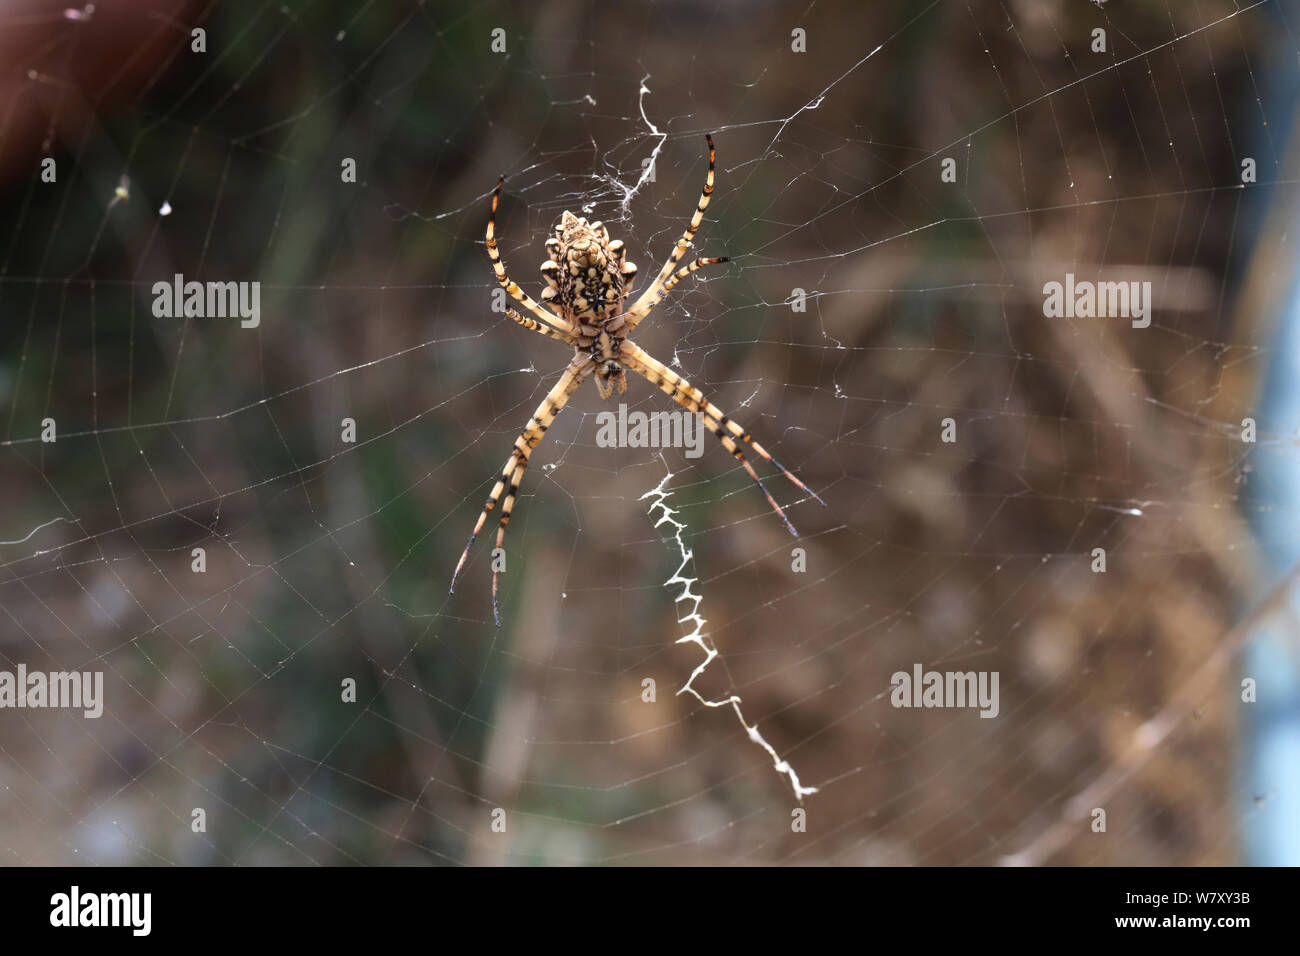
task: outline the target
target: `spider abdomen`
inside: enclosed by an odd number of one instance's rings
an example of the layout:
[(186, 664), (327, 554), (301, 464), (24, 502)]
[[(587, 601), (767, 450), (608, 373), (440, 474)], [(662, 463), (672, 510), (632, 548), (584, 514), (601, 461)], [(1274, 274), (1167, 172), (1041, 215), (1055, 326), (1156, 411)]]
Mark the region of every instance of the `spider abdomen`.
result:
[(546, 246), (550, 257), (540, 267), (546, 286), (541, 298), (556, 308), (560, 315), (579, 325), (602, 327), (621, 313), (623, 300), (635, 278), (636, 266), (625, 260), (624, 244), (619, 240), (611, 240), (607, 229), (600, 221), (590, 222), (566, 210), (555, 230), (555, 237), (547, 240)]

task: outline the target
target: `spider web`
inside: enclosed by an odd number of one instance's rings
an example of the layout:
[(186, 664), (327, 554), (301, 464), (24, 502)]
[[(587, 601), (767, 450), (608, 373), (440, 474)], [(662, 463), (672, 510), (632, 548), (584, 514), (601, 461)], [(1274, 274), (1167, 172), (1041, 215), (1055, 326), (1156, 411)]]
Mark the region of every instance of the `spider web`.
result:
[[(1287, 134), (1300, 51), (1291, 4), (1276, 2), (950, 2), (778, 7), (683, 2), (612, 15), (578, 5), (179, 4), (14, 7), (0, 17), (4, 62), (0, 392), (4, 397), (0, 667), (104, 672), (104, 717), (54, 710), (0, 710), (0, 848), (11, 863), (1215, 863), (1238, 859), (1241, 830), (1279, 806), (1251, 789), (1236, 655), (1275, 577), (1250, 532), (1285, 496), (1253, 463), (1292, 460), (1291, 424), (1261, 417), (1259, 391), (1270, 365), (1295, 177)], [(482, 233), (497, 173), (507, 176), (497, 233), (510, 275), (536, 297), (544, 240), (564, 210), (604, 221), (649, 281), (686, 225), (704, 179), (706, 132), (718, 144), (718, 186), (691, 254), (732, 258), (683, 280), (632, 337), (724, 409), (830, 504), (824, 511), (754, 461), (801, 535), (792, 540), (738, 463), (711, 438), (698, 459), (674, 449), (600, 447), (598, 413), (677, 408), (639, 377), (611, 405), (580, 389), (533, 455), (505, 542), (501, 628), (491, 621), (491, 518), (456, 588), (446, 591), (457, 556), (510, 447), (570, 356), (498, 312)], [(923, 668), (1000, 673), (1000, 713), (892, 707), (891, 674)], [(1153, 321), (1044, 317), (1044, 282), (1151, 281)], [(260, 282), (261, 319), (156, 317), (153, 286), (179, 272), (189, 281)], [(1241, 441), (1243, 418), (1260, 417), (1258, 445)]]

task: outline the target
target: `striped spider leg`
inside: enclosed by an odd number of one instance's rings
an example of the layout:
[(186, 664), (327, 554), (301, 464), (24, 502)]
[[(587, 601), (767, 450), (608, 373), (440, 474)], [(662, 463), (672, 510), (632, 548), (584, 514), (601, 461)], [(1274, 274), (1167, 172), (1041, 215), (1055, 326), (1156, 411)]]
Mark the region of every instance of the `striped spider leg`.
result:
[[(825, 502), (778, 462), (741, 426), (717, 408), (701, 391), (627, 339), (628, 334), (686, 277), (704, 266), (728, 261), (725, 257), (699, 258), (680, 266), (701, 225), (714, 188), (715, 152), (711, 134), (708, 139), (709, 162), (705, 185), (693, 217), (654, 281), (630, 307), (624, 308), (636, 276), (636, 266), (625, 259), (624, 242), (611, 238), (605, 225), (565, 212), (546, 246), (548, 257), (540, 269), (546, 285), (539, 304), (509, 278), (495, 240), (495, 220), (503, 179), (494, 190), (486, 234), (486, 245), (498, 283), (535, 318), (508, 309), (509, 318), (521, 326), (574, 347), (571, 363), (534, 412), (502, 468), (452, 575), (451, 591), (487, 518), (504, 494), (496, 546), (501, 548), (519, 487), (531, 455), (560, 411), (584, 381), (594, 376), (600, 399), (626, 391), (626, 370), (638, 373), (696, 415), (746, 470), (792, 535), (798, 534), (745, 455), (746, 447), (771, 464), (800, 490), (825, 506)], [(498, 572), (494, 566), (492, 588), (494, 622), (499, 626)]]
[[(502, 549), (506, 528), (510, 520), (517, 493), (532, 452), (542, 440), (548, 428), (576, 390), (596, 369), (589, 355), (576, 354), (564, 373), (536, 409), (511, 451), (477, 521), (454, 571), (449, 591), (454, 592), (456, 581), (468, 557), (471, 548), (491, 511), (505, 491), (497, 533), (496, 548)], [(494, 565), (492, 581), (492, 597), (494, 621), (500, 627), (498, 596), (498, 572)], [(543, 326), (536, 326), (533, 330), (548, 335), (554, 334)], [(527, 327), (529, 321), (516, 315), (515, 320)]]
[(654, 281), (629, 309), (627, 320), (629, 330), (634, 329), (649, 313), (676, 285), (681, 279), (706, 265), (729, 262), (727, 257), (709, 258), (699, 257), (673, 274), (674, 268), (683, 259), (702, 223), (704, 214), (709, 204), (714, 188), (716, 154), (711, 134), (706, 134), (709, 156), (709, 164), (704, 187), (695, 212), (682, 236), (676, 244), (672, 253)]
[(679, 404), (698, 415), (705, 425), (740, 463), (755, 482), (791, 534), (797, 536), (796, 530), (745, 456), (740, 444), (748, 447), (778, 470), (801, 491), (810, 496), (825, 508), (826, 504), (822, 498), (769, 454), (744, 428), (709, 401), (705, 395), (686, 380), (630, 341), (623, 341), (623, 359), (625, 366), (641, 375)]
[(515, 283), (508, 275), (500, 254), (495, 236), (495, 218), (505, 177), (500, 177), (493, 193), (490, 213), (486, 230), (485, 244), (498, 282), (508, 294), (539, 319), (545, 326), (567, 334), (574, 332), (573, 323), (544, 309)]

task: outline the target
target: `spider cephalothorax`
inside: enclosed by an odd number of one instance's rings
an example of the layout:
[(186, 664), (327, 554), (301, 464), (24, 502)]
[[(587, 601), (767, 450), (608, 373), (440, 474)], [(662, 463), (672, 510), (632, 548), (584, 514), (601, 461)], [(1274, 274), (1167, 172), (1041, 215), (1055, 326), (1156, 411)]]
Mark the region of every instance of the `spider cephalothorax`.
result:
[[(626, 389), (625, 370), (636, 372), (698, 416), (755, 481), (792, 535), (797, 533), (748, 460), (743, 449), (748, 448), (782, 472), (798, 488), (825, 506), (821, 498), (774, 459), (743, 427), (720, 410), (701, 391), (626, 338), (679, 281), (704, 266), (729, 261), (725, 258), (698, 258), (677, 269), (699, 229), (714, 188), (715, 158), (712, 136), (708, 136), (709, 166), (702, 195), (690, 223), (656, 278), (631, 306), (624, 306), (637, 268), (624, 260), (623, 242), (611, 239), (604, 225), (564, 212), (553, 237), (545, 242), (549, 257), (540, 267), (547, 286), (539, 304), (509, 278), (495, 240), (495, 217), (504, 180), (500, 180), (493, 195), (485, 242), (499, 284), (536, 318), (528, 318), (508, 309), (509, 318), (526, 328), (574, 346), (575, 354), (567, 369), (540, 404), (514, 446), (490, 494), (452, 576), (451, 591), (487, 516), (504, 494), (496, 544), (501, 548), (519, 487), (532, 452), (574, 392), (586, 379), (594, 376), (602, 399)], [(494, 618), (499, 626), (497, 565), (494, 560), (492, 589)]]
[(616, 384), (619, 394), (626, 390), (625, 372), (619, 360), (620, 344), (627, 331), (622, 302), (635, 281), (636, 265), (626, 260), (622, 240), (611, 240), (607, 229), (600, 221), (590, 222), (565, 210), (553, 237), (547, 240), (546, 247), (550, 257), (540, 267), (546, 286), (540, 299), (548, 302), (579, 331), (577, 350), (589, 352), (598, 365), (595, 371), (598, 390), (602, 398), (609, 398)]

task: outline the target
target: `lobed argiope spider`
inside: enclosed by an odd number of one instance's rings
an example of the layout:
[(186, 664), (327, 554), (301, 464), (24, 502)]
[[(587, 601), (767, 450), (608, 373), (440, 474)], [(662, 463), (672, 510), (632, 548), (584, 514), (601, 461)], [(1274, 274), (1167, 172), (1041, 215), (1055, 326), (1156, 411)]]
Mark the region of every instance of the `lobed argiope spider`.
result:
[[(771, 456), (749, 433), (715, 406), (699, 390), (626, 338), (681, 279), (706, 265), (727, 262), (727, 257), (697, 259), (673, 272), (692, 244), (714, 189), (715, 153), (712, 135), (708, 135), (709, 162), (706, 180), (695, 214), (654, 282), (626, 311), (623, 304), (635, 280), (636, 266), (625, 260), (624, 242), (612, 239), (601, 221), (590, 222), (565, 210), (552, 238), (546, 240), (548, 258), (540, 267), (546, 286), (541, 298), (551, 309), (544, 308), (508, 277), (494, 238), (495, 218), (504, 177), (500, 179), (493, 194), (485, 244), (500, 286), (542, 322), (508, 311), (510, 318), (523, 327), (574, 346), (576, 353), (563, 374), (538, 407), (512, 449), (452, 575), (451, 592), (489, 512), (505, 492), (496, 544), (501, 548), (518, 489), (532, 451), (578, 387), (594, 374), (601, 399), (626, 391), (625, 369), (638, 373), (699, 417), (751, 476), (792, 535), (798, 534), (741, 450), (741, 442), (782, 472), (794, 485), (824, 506), (825, 502)], [(492, 587), (494, 621), (499, 627), (498, 574), (494, 567)]]

